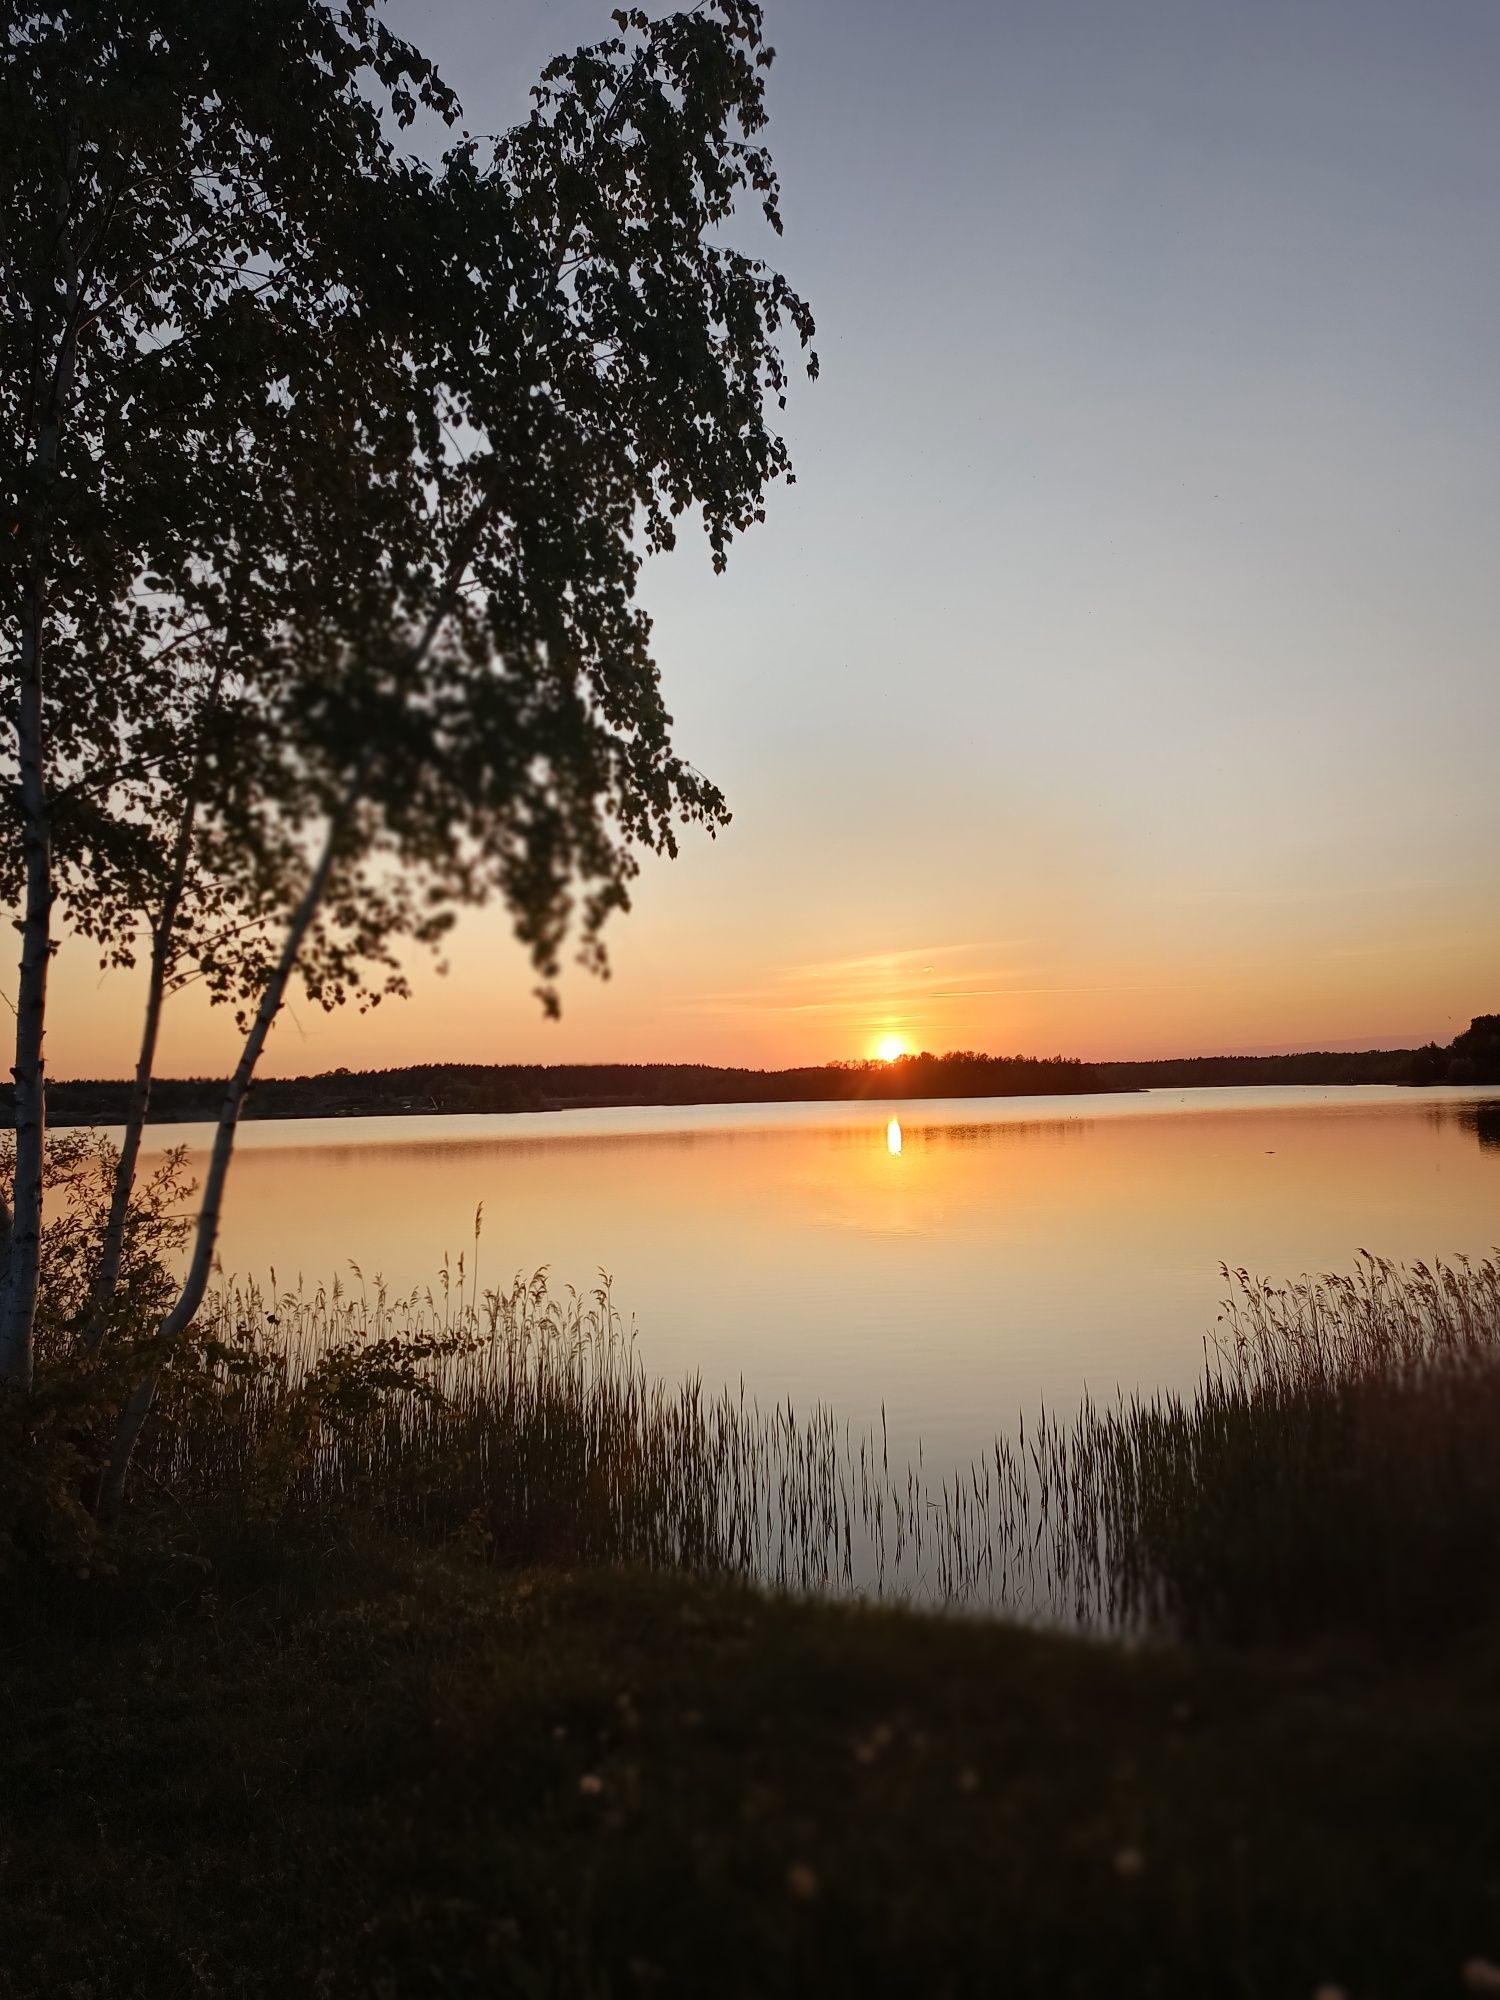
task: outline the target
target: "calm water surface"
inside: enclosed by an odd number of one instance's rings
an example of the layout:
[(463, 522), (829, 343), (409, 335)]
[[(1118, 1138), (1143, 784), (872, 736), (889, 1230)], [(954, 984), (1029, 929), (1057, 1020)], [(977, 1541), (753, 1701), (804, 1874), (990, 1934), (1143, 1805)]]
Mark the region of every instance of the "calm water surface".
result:
[[(892, 1442), (963, 1460), (1039, 1401), (1070, 1411), (1081, 1392), (1189, 1384), (1223, 1291), (1220, 1261), (1276, 1277), (1350, 1266), (1362, 1247), (1400, 1260), (1486, 1253), (1500, 1238), (1500, 1092), (1353, 1089), (1207, 1090), (1085, 1097), (582, 1111), (559, 1114), (269, 1121), (243, 1127), (221, 1244), (224, 1269), (292, 1285), (350, 1276), (350, 1262), (399, 1291), (431, 1283), (444, 1255), (472, 1254), (473, 1212), (484, 1203), (479, 1286), (546, 1264), (557, 1282), (588, 1286), (606, 1269), (649, 1368), (673, 1380), (696, 1371), (710, 1387), (741, 1380), (761, 1400), (827, 1401), (859, 1427), (888, 1412)], [(153, 1127), (152, 1143), (204, 1147), (204, 1126)]]

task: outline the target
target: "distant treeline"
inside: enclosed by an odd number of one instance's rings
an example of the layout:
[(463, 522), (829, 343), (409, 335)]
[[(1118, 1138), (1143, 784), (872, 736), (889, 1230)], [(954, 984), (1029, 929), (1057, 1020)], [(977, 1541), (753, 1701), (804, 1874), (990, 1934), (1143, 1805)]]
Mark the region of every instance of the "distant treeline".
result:
[[(509, 1065), (433, 1064), (366, 1072), (338, 1070), (310, 1077), (257, 1079), (247, 1104), (246, 1117), (272, 1118), (406, 1113), (500, 1113), (593, 1107), (836, 1100), (893, 1096), (1002, 1096), (1086, 1091), (1100, 1087), (1090, 1066), (1075, 1060), (985, 1056), (964, 1052), (941, 1057), (925, 1056), (774, 1071), (681, 1064)], [(126, 1082), (53, 1082), (48, 1093), (49, 1115), (55, 1124), (122, 1122), (130, 1087)], [(224, 1085), (215, 1079), (163, 1080), (153, 1086), (152, 1117), (159, 1121), (194, 1120), (216, 1116)]]
[[(498, 1113), (594, 1107), (849, 1100), (867, 1098), (992, 1097), (1235, 1085), (1500, 1083), (1500, 1015), (1487, 1015), (1445, 1048), (1178, 1058), (1155, 1061), (1090, 1063), (1067, 1057), (988, 1056), (968, 1051), (782, 1070), (758, 1070), (682, 1064), (508, 1065), (436, 1064), (363, 1072), (341, 1069), (307, 1077), (257, 1080), (244, 1114), (254, 1119), (416, 1113)], [(124, 1080), (55, 1082), (48, 1086), (48, 1115), (56, 1126), (123, 1122), (130, 1085)], [(223, 1087), (217, 1079), (162, 1079), (153, 1087), (152, 1118), (158, 1122), (197, 1121), (216, 1116)], [(0, 1098), (7, 1115), (11, 1108), (8, 1087)]]

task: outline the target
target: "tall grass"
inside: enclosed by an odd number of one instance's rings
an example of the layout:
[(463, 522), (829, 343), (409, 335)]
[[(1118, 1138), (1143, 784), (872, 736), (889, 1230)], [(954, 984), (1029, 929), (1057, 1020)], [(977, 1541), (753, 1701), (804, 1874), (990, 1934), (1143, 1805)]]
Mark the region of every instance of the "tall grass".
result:
[(1088, 1491), (1106, 1535), (1104, 1564), (1118, 1609), (1139, 1622), (1191, 1634), (1208, 1632), (1235, 1638), (1291, 1636), (1333, 1628), (1377, 1628), (1389, 1634), (1444, 1630), (1492, 1615), (1500, 1598), (1500, 1267), (1494, 1259), (1401, 1267), (1364, 1253), (1353, 1275), (1326, 1275), (1279, 1287), (1226, 1271), (1231, 1290), (1196, 1394), (1134, 1404), (1107, 1424), (1102, 1478)]
[(480, 1296), (460, 1265), (432, 1292), (392, 1299), (381, 1286), (278, 1293), (230, 1284), (213, 1300), (206, 1332), (210, 1368), (167, 1397), (143, 1447), (145, 1482), (185, 1513), (226, 1500), (290, 1526), (321, 1524), (346, 1507), (426, 1542), (465, 1542), (501, 1561), (669, 1565), (743, 1574), (776, 1586), (918, 1597), (1113, 1630), (1250, 1639), (1293, 1637), (1331, 1628), (1445, 1630), (1495, 1609), (1500, 1538), (1500, 1266), (1493, 1260), (1404, 1268), (1364, 1255), (1355, 1271), (1276, 1287), (1236, 1271), (1195, 1392), (1083, 1405), (1069, 1423), (1045, 1413), (954, 1474), (893, 1460), (884, 1430), (854, 1434), (822, 1406), (807, 1412), (650, 1380), (604, 1281), (593, 1294), (551, 1293), (543, 1275)]

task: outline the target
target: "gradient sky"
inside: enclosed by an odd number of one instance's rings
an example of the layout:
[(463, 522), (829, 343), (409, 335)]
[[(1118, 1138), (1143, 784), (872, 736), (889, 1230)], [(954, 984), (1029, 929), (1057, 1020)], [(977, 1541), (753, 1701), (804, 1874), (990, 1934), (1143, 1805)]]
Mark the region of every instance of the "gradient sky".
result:
[[(770, 0), (772, 144), (786, 188), (782, 264), (814, 303), (824, 378), (795, 392), (787, 420), (799, 474), (717, 579), (699, 542), (648, 569), (645, 589), (681, 747), (729, 793), (733, 827), (648, 873), (612, 939), (613, 981), (569, 973), (561, 1025), (539, 1018), (526, 965), (498, 916), (467, 919), (445, 980), (419, 964), (416, 1000), (361, 1018), (288, 1009), (266, 1063), (275, 1072), (428, 1060), (700, 1059), (774, 1064), (865, 1054), (887, 1032), (918, 1046), (1126, 1055), (1446, 1039), (1475, 1012), (1500, 1008), (1500, 564), (1500, 11), (1491, 0), (1044, 0), (982, 5), (963, 0)], [(438, 59), (480, 130), (524, 116), (528, 85), (550, 52), (609, 31), (606, 0), (393, 0), (388, 17)], [(137, 1032), (130, 982), (63, 948), (49, 1048), (54, 1075), (124, 1073)], [(228, 1023), (185, 996), (169, 1014), (164, 1071), (224, 1069)]]

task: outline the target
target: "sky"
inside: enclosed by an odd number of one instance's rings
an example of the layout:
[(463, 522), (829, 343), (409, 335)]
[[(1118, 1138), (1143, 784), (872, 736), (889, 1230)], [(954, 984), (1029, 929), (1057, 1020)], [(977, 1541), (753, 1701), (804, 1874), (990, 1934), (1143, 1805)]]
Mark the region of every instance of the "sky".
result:
[[(264, 1064), (273, 1074), (423, 1061), (693, 1060), (772, 1065), (869, 1055), (879, 1044), (1098, 1057), (1447, 1041), (1476, 1012), (1500, 1009), (1500, 563), (1500, 11), (1491, 0), (1018, 0), (769, 0), (771, 145), (785, 185), (781, 263), (816, 311), (822, 380), (795, 387), (785, 422), (798, 473), (717, 578), (700, 541), (648, 566), (643, 585), (680, 748), (725, 788), (734, 823), (642, 874), (633, 911), (612, 929), (610, 981), (569, 970), (560, 1023), (542, 1019), (526, 959), (495, 912), (465, 917), (445, 976), (414, 960), (415, 998), (361, 1016), (289, 1006)], [(478, 130), (515, 122), (548, 55), (611, 31), (604, 0), (391, 0), (386, 17), (438, 60)], [(132, 983), (65, 943), (54, 980), (51, 1073), (125, 1074), (138, 1028)], [(233, 1062), (233, 1028), (190, 993), (170, 1008), (161, 1071), (206, 1074)]]

